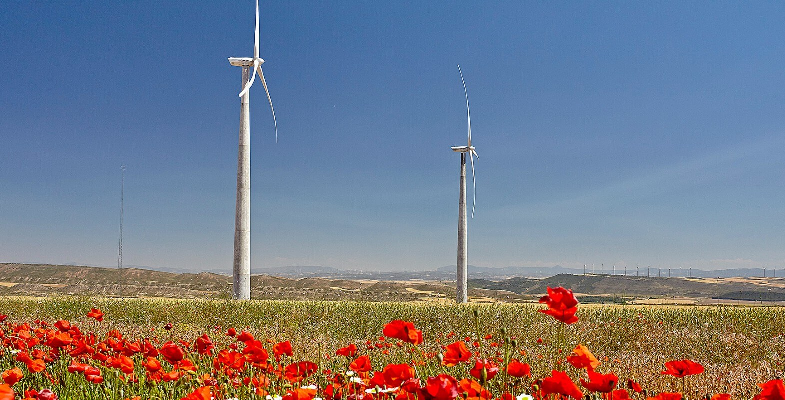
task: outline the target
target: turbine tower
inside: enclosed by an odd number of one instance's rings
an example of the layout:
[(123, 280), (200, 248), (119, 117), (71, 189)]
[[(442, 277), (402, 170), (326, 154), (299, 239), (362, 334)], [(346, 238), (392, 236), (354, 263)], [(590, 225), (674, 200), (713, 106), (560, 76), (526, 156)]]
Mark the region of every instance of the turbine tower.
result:
[(474, 156), (478, 156), (471, 142), (471, 127), (468, 94), (460, 66), (458, 65), (459, 72), (462, 82), (465, 94), (467, 110), (467, 122), (468, 142), (466, 146), (454, 146), (450, 148), (454, 151), (461, 153), (459, 188), (459, 211), (458, 234), (457, 259), (457, 281), (456, 300), (459, 304), (468, 302), (467, 285), (467, 278), (468, 274), (467, 267), (468, 242), (467, 233), (466, 190), (466, 162), (465, 155), (469, 152), (471, 163), (473, 186), (473, 199), (471, 216), (474, 217), (475, 206), (476, 202), (476, 183), (474, 171)]
[(242, 67), (242, 90), (239, 94), (241, 101), (239, 136), (236, 211), (234, 245), (233, 274), (233, 299), (250, 300), (250, 128), (249, 105), (249, 90), (254, 82), (257, 72), (264, 87), (271, 108), (275, 130), (275, 136), (277, 144), (277, 125), (273, 106), (261, 66), (264, 60), (259, 57), (259, 4), (256, 0), (256, 9), (254, 41), (254, 58), (228, 58), (231, 65)]

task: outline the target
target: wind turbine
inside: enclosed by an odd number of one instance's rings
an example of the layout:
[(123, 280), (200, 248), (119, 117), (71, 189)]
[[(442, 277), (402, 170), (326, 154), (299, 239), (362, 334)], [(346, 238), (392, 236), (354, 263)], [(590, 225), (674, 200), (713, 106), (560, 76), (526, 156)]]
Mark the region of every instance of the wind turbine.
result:
[(228, 58), (231, 65), (242, 67), (242, 90), (239, 94), (241, 101), (238, 156), (237, 190), (234, 247), (233, 274), (233, 299), (250, 300), (250, 129), (249, 106), (249, 89), (253, 85), (257, 72), (264, 87), (271, 109), (274, 123), (276, 143), (277, 143), (277, 123), (273, 106), (267, 85), (261, 67), (264, 60), (259, 57), (259, 4), (256, 0), (256, 10), (254, 40), (254, 58)]
[(471, 163), (473, 186), (473, 199), (471, 216), (474, 217), (475, 206), (476, 202), (476, 183), (474, 169), (474, 156), (478, 156), (472, 143), (471, 134), (471, 125), (468, 94), (460, 66), (458, 65), (459, 72), (462, 82), (465, 94), (467, 110), (467, 130), (468, 142), (466, 146), (454, 146), (450, 148), (454, 151), (461, 153), (459, 201), (458, 245), (457, 248), (457, 281), (456, 300), (459, 304), (468, 302), (467, 285), (467, 254), (468, 246), (467, 235), (466, 190), (466, 162), (465, 155), (469, 152)]

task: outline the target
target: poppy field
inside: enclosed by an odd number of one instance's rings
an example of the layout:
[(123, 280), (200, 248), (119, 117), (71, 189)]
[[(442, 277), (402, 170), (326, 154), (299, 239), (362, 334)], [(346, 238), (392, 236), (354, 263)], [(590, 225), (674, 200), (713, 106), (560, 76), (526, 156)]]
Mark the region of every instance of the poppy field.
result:
[(785, 309), (772, 307), (704, 307), (579, 305), (569, 290), (554, 287), (536, 304), (441, 305), (414, 303), (259, 301), (75, 298), (0, 298), (0, 373), (0, 399), (123, 399), (410, 400), (512, 400), (577, 398), (619, 400), (738, 399), (785, 400)]

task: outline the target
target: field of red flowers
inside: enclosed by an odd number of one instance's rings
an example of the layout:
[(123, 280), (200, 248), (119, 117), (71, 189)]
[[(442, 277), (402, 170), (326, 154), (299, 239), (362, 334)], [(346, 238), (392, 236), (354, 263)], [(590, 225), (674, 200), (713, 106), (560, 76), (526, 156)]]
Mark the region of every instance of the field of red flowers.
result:
[(580, 306), (571, 291), (557, 287), (541, 298), (541, 305), (429, 305), (406, 303), (185, 301), (76, 298), (37, 299), (23, 298), (0, 298), (0, 337), (2, 341), (0, 399), (122, 399), (411, 400), (516, 400), (573, 398), (634, 400), (724, 399), (785, 400), (785, 388), (782, 381), (785, 353), (785, 310), (779, 308)]

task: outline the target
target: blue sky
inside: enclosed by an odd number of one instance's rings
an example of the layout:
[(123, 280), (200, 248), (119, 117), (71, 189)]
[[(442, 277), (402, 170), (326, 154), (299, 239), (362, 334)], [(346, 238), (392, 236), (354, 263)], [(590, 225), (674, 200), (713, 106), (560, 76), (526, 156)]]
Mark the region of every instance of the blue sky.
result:
[[(779, 2), (446, 2), (279, 2), (261, 1), (261, 57), (280, 125), (277, 144), (261, 84), (251, 91), (252, 169), (252, 269), (302, 264), (373, 270), (429, 270), (455, 263), (459, 156), (448, 147), (465, 143), (465, 107), (456, 64), (461, 63), (472, 104), (473, 141), (481, 158), (477, 162), (477, 214), (469, 223), (469, 264), (488, 267), (605, 264), (683, 268), (785, 267), (785, 63), (785, 3)], [(73, 2), (2, 2), (0, 12), (0, 262), (42, 262), (116, 266), (121, 163), (126, 165), (124, 265), (231, 271), (233, 245), (240, 69), (229, 65), (227, 58), (253, 55), (254, 3), (245, 0), (228, 2), (95, 1)]]

